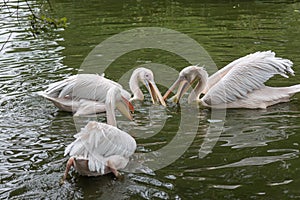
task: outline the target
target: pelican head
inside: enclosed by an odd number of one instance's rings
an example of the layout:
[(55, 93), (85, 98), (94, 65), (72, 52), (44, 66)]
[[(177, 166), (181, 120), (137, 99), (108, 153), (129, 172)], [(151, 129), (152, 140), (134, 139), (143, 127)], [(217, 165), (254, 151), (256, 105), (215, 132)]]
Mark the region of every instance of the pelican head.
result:
[(178, 86), (178, 88), (177, 93), (170, 99), (172, 100), (176, 103), (178, 103), (181, 98), (187, 91), (195, 82), (198, 82), (196, 86), (194, 91), (190, 94), (189, 99), (198, 99), (202, 91), (206, 86), (207, 81), (208, 79), (208, 75), (204, 67), (194, 66), (189, 66), (185, 68), (179, 73), (179, 74), (178, 78), (168, 90), (165, 94), (163, 98), (166, 99), (174, 89)]
[(126, 98), (121, 95), (121, 90), (117, 87), (113, 87), (108, 90), (105, 104), (106, 104), (107, 119), (107, 123), (110, 125), (116, 126), (116, 122), (114, 109), (116, 108), (117, 109), (127, 118), (131, 120), (133, 119), (133, 118), (130, 111), (134, 111), (134, 107), (133, 106)]
[(138, 68), (133, 71), (133, 72), (129, 82), (130, 88), (133, 94), (133, 96), (130, 100), (130, 101), (137, 100), (143, 100), (144, 98), (144, 96), (139, 87), (138, 83), (141, 82), (143, 83), (149, 92), (150, 93), (153, 104), (159, 102), (164, 106), (166, 106), (166, 104), (161, 94), (156, 85), (154, 80), (154, 76), (151, 70), (144, 68)]

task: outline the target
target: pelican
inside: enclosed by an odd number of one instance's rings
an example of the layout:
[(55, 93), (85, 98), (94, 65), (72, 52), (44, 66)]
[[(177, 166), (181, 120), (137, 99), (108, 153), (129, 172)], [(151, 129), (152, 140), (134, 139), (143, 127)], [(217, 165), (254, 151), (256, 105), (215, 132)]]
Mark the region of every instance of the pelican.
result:
[(143, 100), (144, 96), (142, 92), (139, 87), (139, 82), (141, 82), (145, 85), (149, 92), (151, 96), (153, 103), (160, 102), (164, 106), (166, 106), (165, 102), (162, 96), (155, 83), (153, 74), (151, 70), (144, 68), (136, 68), (133, 72), (129, 81), (129, 85), (132, 92), (133, 93), (132, 98), (130, 93), (123, 89), (121, 85), (115, 82), (104, 77), (104, 75), (88, 74), (80, 74), (71, 76), (61, 81), (56, 82), (49, 85), (45, 91), (38, 92), (38, 94), (53, 102), (53, 104), (61, 110), (75, 113), (75, 115), (84, 115), (97, 113), (101, 112), (105, 112), (105, 107), (104, 103), (107, 95), (107, 91), (112, 87), (116, 87), (120, 88), (123, 97), (131, 102), (135, 100)]
[[(176, 104), (194, 82), (198, 82), (188, 97), (188, 103), (196, 102), (200, 102), (203, 106), (219, 108), (235, 108), (264, 109), (272, 105), (283, 102), (288, 102), (291, 96), (300, 91), (300, 84), (287, 87), (269, 87), (264, 84), (267, 80), (277, 74), (282, 76), (288, 78), (288, 74), (294, 76), (294, 72), (291, 68), (293, 64), (290, 60), (277, 57), (275, 57), (275, 53), (270, 51), (264, 51), (247, 55), (232, 62), (209, 77), (207, 73), (203, 67), (193, 66), (186, 67), (179, 73), (179, 77), (164, 95), (164, 100), (178, 85), (178, 92), (171, 98)], [(205, 94), (200, 98), (201, 94)]]
[[(105, 104), (106, 106), (107, 124), (94, 121), (90, 121), (82, 130), (73, 137), (77, 138), (69, 145), (65, 148), (64, 156), (69, 155), (71, 156), (67, 162), (65, 172), (63, 177), (63, 181), (66, 180), (69, 170), (73, 166), (80, 175), (87, 176), (100, 176), (111, 172), (118, 178), (122, 177), (117, 170), (125, 168), (129, 161), (129, 157), (135, 152), (136, 147), (136, 143), (133, 137), (132, 137), (127, 133), (121, 130), (116, 127), (116, 121), (114, 111), (114, 107), (118, 102), (122, 102), (122, 98), (120, 89), (116, 87), (109, 89)], [(126, 108), (128, 115), (130, 115), (130, 109)]]

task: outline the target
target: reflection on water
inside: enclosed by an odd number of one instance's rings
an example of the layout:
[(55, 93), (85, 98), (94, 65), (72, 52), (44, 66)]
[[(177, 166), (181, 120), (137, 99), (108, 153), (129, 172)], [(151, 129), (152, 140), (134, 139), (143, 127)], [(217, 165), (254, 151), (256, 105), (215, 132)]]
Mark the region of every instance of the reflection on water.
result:
[[(212, 119), (212, 111), (201, 107), (197, 115), (199, 122), (198, 132), (189, 148), (180, 158), (170, 165), (157, 171), (145, 168), (143, 173), (132, 173), (124, 172), (124, 180), (118, 181), (111, 175), (93, 178), (81, 177), (73, 171), (65, 185), (59, 185), (68, 158), (63, 156), (64, 148), (74, 140), (73, 135), (77, 132), (73, 117), (68, 113), (60, 112), (49, 102), (36, 95), (36, 92), (44, 89), (46, 85), (76, 73), (86, 55), (103, 40), (119, 32), (137, 27), (167, 27), (186, 34), (200, 43), (210, 54), (218, 66), (223, 66), (229, 62), (250, 52), (261, 50), (274, 50), (278, 55), (293, 60), (296, 76), (289, 79), (275, 78), (268, 83), (277, 86), (298, 84), (300, 74), (298, 49), (300, 44), (299, 37), (299, 3), (243, 2), (216, 3), (208, 1), (202, 3), (198, 1), (137, 1), (115, 2), (95, 1), (75, 2), (66, 0), (58, 2), (51, 1), (53, 15), (60, 17), (67, 17), (70, 23), (65, 30), (59, 29), (33, 37), (27, 30), (31, 28), (28, 19), (30, 13), (26, 3), (12, 0), (5, 6), (0, 1), (0, 48), (2, 47), (0, 63), (0, 199), (101, 199), (199, 199), (199, 196), (206, 199), (294, 199), (299, 198), (300, 171), (299, 156), (300, 111), (299, 94), (289, 103), (276, 105), (265, 110), (252, 110), (238, 109), (228, 110), (225, 121)], [(160, 106), (152, 106), (149, 94), (144, 102), (136, 102), (135, 121), (130, 122), (117, 114), (118, 126), (136, 137), (138, 145), (137, 153), (154, 152), (172, 141), (179, 127), (181, 107), (171, 105), (165, 109)], [(152, 62), (166, 64), (179, 70), (187, 64), (185, 60), (161, 51), (146, 50), (131, 52), (122, 56), (107, 70), (107, 76), (116, 79), (131, 68)], [(223, 130), (219, 138), (210, 127), (216, 123), (224, 123)], [(36, 12), (49, 10), (46, 5), (41, 6), (36, 1), (28, 1)], [(203, 148), (203, 157), (199, 160), (199, 150), (205, 144), (214, 144), (214, 148)], [(96, 116), (99, 121), (105, 121), (105, 115), (100, 114)], [(90, 118), (82, 119), (83, 125)], [(160, 87), (163, 92), (167, 89)], [(187, 133), (191, 130), (183, 130)]]
[[(228, 115), (233, 115), (233, 117), (228, 118), (225, 125), (225, 129), (219, 141), (223, 141), (227, 142), (221, 146), (230, 146), (233, 148), (240, 148), (251, 147), (264, 146), (268, 145), (268, 143), (286, 139), (292, 134), (294, 134), (297, 132), (290, 130), (285, 130), (288, 128), (297, 128), (298, 126), (292, 122), (294, 118), (295, 119), (299, 118), (300, 114), (298, 111), (290, 111), (287, 104), (280, 105), (276, 105), (265, 110), (243, 110), (229, 111)], [(288, 121), (289, 118), (292, 121)]]

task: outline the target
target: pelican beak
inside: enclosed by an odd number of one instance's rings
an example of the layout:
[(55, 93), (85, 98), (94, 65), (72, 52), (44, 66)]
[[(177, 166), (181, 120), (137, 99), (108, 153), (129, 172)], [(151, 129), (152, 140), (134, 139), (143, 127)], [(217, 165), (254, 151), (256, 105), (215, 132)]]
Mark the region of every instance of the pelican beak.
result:
[(162, 105), (166, 107), (166, 104), (161, 94), (154, 81), (145, 80), (144, 82), (146, 87), (148, 90), (150, 94), (153, 104), (157, 103), (155, 102), (160, 102)]
[(189, 82), (185, 79), (183, 79), (180, 77), (179, 77), (168, 90), (165, 94), (163, 98), (166, 99), (175, 88), (179, 85), (177, 92), (171, 99), (174, 103), (178, 103), (181, 98), (186, 92), (189, 88), (190, 86)]
[(171, 100), (173, 100), (174, 103), (178, 103), (181, 98), (186, 92), (189, 89), (190, 85), (188, 81), (186, 80), (184, 80), (180, 82), (177, 93), (173, 96)]
[(124, 97), (122, 95), (122, 100), (128, 107), (131, 112), (134, 112), (134, 107), (131, 102)]
[(165, 101), (167, 98), (174, 89), (178, 86), (181, 81), (180, 77), (179, 77), (168, 90), (164, 95), (163, 98)]
[(130, 111), (134, 112), (134, 108), (133, 106), (126, 98), (122, 96), (122, 100), (116, 103), (116, 107), (124, 116), (130, 120), (134, 120), (133, 119), (132, 115)]

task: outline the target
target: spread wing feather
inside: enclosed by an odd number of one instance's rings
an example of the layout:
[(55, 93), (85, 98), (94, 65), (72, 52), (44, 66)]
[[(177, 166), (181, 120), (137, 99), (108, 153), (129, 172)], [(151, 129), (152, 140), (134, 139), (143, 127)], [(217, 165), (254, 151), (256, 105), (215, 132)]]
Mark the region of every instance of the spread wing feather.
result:
[(206, 103), (210, 105), (228, 103), (241, 99), (246, 98), (247, 94), (264, 86), (264, 83), (269, 79), (275, 75), (278, 74), (284, 77), (288, 77), (287, 73), (288, 74), (294, 75), (294, 72), (291, 67), (293, 64), (290, 60), (277, 57), (275, 57), (275, 53), (268, 51), (263, 52), (259, 52), (253, 53), (239, 59), (227, 65), (223, 71), (224, 76), (214, 85), (210, 89), (203, 98), (202, 100)]
[(58, 97), (61, 92), (62, 89), (70, 84), (75, 81), (78, 75), (74, 75), (72, 76), (71, 76), (63, 80), (56, 82), (53, 83), (48, 86), (48, 88), (43, 92), (46, 94), (52, 97)]
[(127, 91), (123, 89), (121, 85), (104, 77), (103, 75), (89, 74), (79, 74), (71, 76), (66, 79), (50, 84), (48, 88), (45, 92), (49, 96), (61, 98), (68, 97), (74, 100), (86, 99), (99, 101), (100, 102), (105, 102), (107, 92), (111, 87), (115, 86), (121, 89), (121, 92), (124, 97), (129, 99), (130, 95)]

